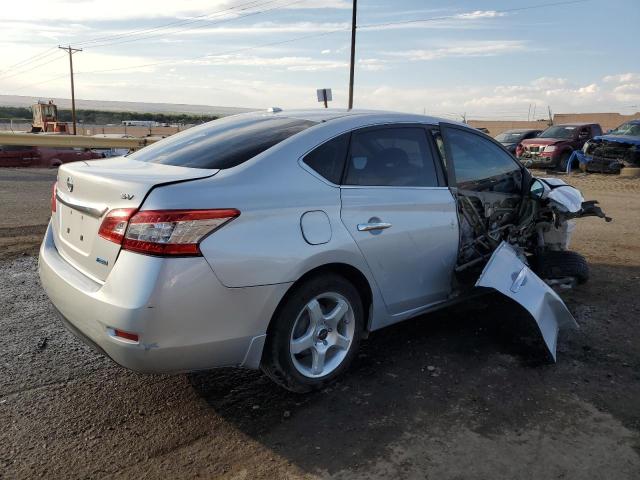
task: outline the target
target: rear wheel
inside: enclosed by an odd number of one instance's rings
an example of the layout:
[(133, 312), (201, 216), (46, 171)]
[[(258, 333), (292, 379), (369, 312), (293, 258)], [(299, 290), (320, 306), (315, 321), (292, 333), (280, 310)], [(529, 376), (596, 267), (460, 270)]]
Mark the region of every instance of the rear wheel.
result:
[(289, 390), (302, 393), (321, 388), (332, 381), (346, 370), (357, 350), (363, 328), (363, 310), (361, 298), (356, 288), (344, 278), (332, 273), (311, 278), (289, 294), (275, 316), (268, 335), (262, 362), (262, 369), (274, 381)]
[(535, 263), (535, 268), (536, 274), (545, 280), (554, 280), (573, 279), (579, 284), (585, 283), (589, 277), (589, 267), (585, 258), (577, 252), (569, 251), (547, 251), (536, 256)]

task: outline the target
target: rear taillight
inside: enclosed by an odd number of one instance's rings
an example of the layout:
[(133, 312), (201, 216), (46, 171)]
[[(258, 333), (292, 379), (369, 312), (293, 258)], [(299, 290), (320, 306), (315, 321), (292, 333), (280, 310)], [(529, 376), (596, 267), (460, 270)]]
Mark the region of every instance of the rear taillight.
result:
[(133, 214), (135, 213), (136, 209), (116, 209), (108, 212), (101, 225), (98, 233), (101, 237), (116, 243), (121, 244), (129, 221)]
[(108, 213), (100, 229), (100, 235), (104, 238), (122, 244), (123, 249), (151, 255), (185, 255), (192, 256), (201, 254), (198, 245), (202, 239), (226, 223), (240, 215), (240, 211), (233, 209), (199, 210), (178, 210), (140, 211), (134, 214), (132, 210), (114, 210)]
[(57, 183), (58, 182), (54, 183), (52, 188), (51, 207), (51, 212), (54, 213), (56, 212), (57, 206), (56, 193), (57, 195)]

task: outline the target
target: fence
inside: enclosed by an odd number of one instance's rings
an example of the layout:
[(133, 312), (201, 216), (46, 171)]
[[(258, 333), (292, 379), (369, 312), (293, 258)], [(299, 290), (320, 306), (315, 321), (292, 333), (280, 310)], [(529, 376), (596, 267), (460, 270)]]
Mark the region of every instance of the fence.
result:
[[(103, 134), (120, 135), (128, 135), (136, 137), (153, 136), (167, 136), (189, 128), (194, 125), (182, 125), (165, 127), (161, 126), (148, 127), (140, 126), (108, 125), (99, 125), (77, 124), (77, 135), (91, 136)], [(31, 131), (31, 119), (0, 119), (0, 131), (18, 133)]]

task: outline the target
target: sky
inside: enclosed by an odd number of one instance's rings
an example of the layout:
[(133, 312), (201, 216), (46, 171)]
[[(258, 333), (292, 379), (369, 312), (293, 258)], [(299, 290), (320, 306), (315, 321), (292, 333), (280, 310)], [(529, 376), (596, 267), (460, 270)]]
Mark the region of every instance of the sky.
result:
[[(34, 0), (4, 2), (0, 19), (0, 94), (29, 95), (35, 98), (70, 97), (68, 56), (57, 45), (70, 45), (84, 50), (73, 55), (77, 99), (200, 104), (241, 107), (318, 108), (316, 88), (333, 88), (332, 108), (347, 106), (352, 0)], [(640, 0), (593, 0), (569, 2), (558, 0), (422, 0), (360, 0), (358, 4), (354, 106), (429, 114), (460, 119), (522, 119), (547, 117), (548, 107), (555, 113), (584, 112), (618, 112), (626, 114), (640, 111)]]

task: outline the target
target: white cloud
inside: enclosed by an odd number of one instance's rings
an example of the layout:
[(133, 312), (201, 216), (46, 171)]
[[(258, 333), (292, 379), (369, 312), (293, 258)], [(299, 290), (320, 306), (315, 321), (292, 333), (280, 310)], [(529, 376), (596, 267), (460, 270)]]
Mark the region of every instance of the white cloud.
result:
[(603, 82), (614, 83), (626, 83), (636, 81), (640, 81), (640, 73), (623, 73), (625, 74), (612, 75), (608, 75), (603, 78)]
[(534, 88), (547, 90), (550, 89), (556, 89), (565, 87), (568, 85), (568, 81), (566, 78), (550, 77), (541, 77), (534, 80), (530, 83)]
[(528, 45), (521, 41), (479, 41), (477, 42), (468, 42), (455, 44), (443, 47), (436, 47), (429, 49), (410, 50), (397, 52), (385, 52), (385, 54), (394, 57), (398, 57), (412, 61), (426, 61), (440, 59), (450, 57), (474, 57), (493, 56), (525, 51)]
[(248, 67), (270, 67), (275, 69), (282, 68), (291, 71), (325, 71), (330, 70), (343, 69), (348, 67), (348, 63), (344, 61), (337, 61), (316, 59), (309, 57), (298, 57), (294, 56), (272, 57), (248, 56), (236, 54), (238, 55), (221, 55), (208, 57), (204, 59), (191, 62), (199, 65), (208, 65), (229, 67), (233, 66)]
[(468, 20), (472, 20), (488, 18), (494, 18), (499, 17), (506, 16), (506, 13), (493, 10), (479, 10), (477, 11), (469, 12), (456, 15), (456, 19), (457, 18)]

